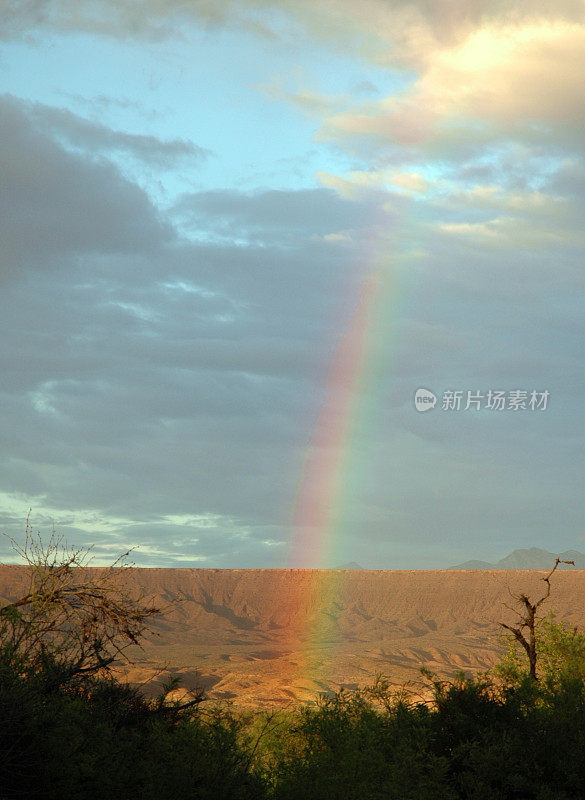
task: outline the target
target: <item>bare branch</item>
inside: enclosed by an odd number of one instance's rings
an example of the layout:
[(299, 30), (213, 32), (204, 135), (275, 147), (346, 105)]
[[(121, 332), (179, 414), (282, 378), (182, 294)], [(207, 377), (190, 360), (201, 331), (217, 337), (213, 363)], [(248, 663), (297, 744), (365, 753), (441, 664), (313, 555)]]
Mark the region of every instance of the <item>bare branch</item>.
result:
[[(503, 628), (511, 632), (519, 644), (523, 647), (527, 654), (529, 663), (529, 673), (532, 680), (537, 680), (537, 664), (538, 656), (536, 642), (536, 614), (542, 603), (550, 597), (551, 588), (550, 579), (560, 564), (569, 564), (574, 566), (574, 561), (564, 561), (557, 557), (556, 561), (553, 567), (543, 580), (547, 585), (546, 593), (533, 604), (525, 593), (515, 597), (518, 603), (525, 607), (525, 615), (518, 611), (519, 619), (518, 627), (513, 627), (504, 623), (499, 623)], [(528, 637), (523, 634), (524, 628), (528, 630)]]
[(547, 584), (547, 589), (546, 593), (536, 604), (536, 609), (540, 606), (544, 600), (548, 599), (551, 590), (550, 579), (560, 564), (575, 565), (575, 563), (573, 560), (567, 561), (562, 560), (557, 557), (555, 564), (549, 574), (543, 579)]

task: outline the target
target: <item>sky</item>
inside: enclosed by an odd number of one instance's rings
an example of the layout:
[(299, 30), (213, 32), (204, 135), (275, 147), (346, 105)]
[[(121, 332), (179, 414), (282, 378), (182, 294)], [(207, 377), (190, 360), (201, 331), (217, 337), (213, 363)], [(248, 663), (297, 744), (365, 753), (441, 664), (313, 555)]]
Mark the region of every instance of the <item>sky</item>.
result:
[(0, 0), (0, 532), (0, 559), (15, 561), (9, 537), (22, 541), (27, 515), (43, 537), (53, 528), (75, 547), (92, 547), (96, 565), (110, 563), (129, 547), (138, 566), (236, 568), (333, 567), (351, 560), (375, 569), (440, 569), (473, 558), (495, 561), (516, 548), (585, 549), (584, 475), (585, 3), (580, 0), (375, 0), (101, 0)]

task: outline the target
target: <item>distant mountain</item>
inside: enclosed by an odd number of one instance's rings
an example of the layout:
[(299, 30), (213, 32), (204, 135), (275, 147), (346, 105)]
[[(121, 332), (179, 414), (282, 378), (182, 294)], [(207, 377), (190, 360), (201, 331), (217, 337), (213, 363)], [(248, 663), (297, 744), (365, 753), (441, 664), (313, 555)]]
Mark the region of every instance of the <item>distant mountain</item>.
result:
[(353, 561), (334, 567), (334, 569), (339, 570), (363, 570), (366, 569), (357, 563), (357, 562)]
[(479, 560), (470, 560), (464, 563), (448, 568), (449, 569), (493, 569), (495, 565), (490, 562)]
[(575, 561), (575, 568), (585, 569), (585, 554), (575, 550), (569, 550), (558, 554), (534, 547), (529, 549), (519, 549), (515, 550), (507, 556), (494, 563), (477, 560), (471, 560), (447, 569), (507, 569), (511, 570), (518, 569), (548, 569), (553, 567), (557, 557), (564, 561)]

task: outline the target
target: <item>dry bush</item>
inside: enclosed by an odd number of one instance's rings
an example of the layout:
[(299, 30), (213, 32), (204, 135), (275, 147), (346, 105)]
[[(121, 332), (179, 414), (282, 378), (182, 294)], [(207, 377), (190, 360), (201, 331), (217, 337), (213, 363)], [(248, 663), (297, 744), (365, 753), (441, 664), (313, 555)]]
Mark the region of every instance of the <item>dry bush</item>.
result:
[(11, 539), (14, 549), (27, 565), (28, 589), (22, 597), (0, 608), (0, 645), (6, 654), (27, 664), (39, 666), (50, 661), (65, 670), (69, 681), (88, 676), (108, 673), (116, 660), (127, 660), (126, 651), (148, 631), (150, 620), (161, 611), (150, 599), (133, 586), (131, 578), (134, 565), (128, 562), (129, 551), (122, 555), (108, 568), (91, 567), (91, 549), (70, 547), (64, 539), (53, 531), (48, 541), (43, 542), (39, 533), (33, 533), (27, 517), (24, 545)]

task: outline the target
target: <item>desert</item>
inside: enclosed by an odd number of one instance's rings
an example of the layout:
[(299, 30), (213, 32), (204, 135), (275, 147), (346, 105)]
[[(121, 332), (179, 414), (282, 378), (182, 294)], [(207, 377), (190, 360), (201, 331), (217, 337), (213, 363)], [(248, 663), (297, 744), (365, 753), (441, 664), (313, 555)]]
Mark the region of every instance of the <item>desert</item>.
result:
[[(409, 684), (415, 691), (424, 666), (441, 678), (451, 678), (460, 670), (475, 674), (492, 667), (502, 652), (500, 623), (516, 620), (517, 596), (523, 592), (535, 599), (544, 594), (546, 571), (534, 570), (348, 570), (135, 568), (130, 577), (137, 589), (164, 610), (141, 645), (128, 651), (130, 663), (118, 665), (118, 674), (151, 695), (160, 691), (160, 681), (169, 675), (179, 677), (184, 695), (203, 689), (208, 700), (227, 700), (236, 705), (256, 707), (284, 707), (301, 702), (315, 703), (320, 695), (371, 684), (380, 673), (396, 688)], [(542, 608), (543, 614), (552, 611), (565, 624), (585, 629), (585, 570), (566, 568), (553, 575), (551, 595)], [(5, 564), (0, 569), (0, 600), (14, 601), (26, 588), (26, 567)]]

